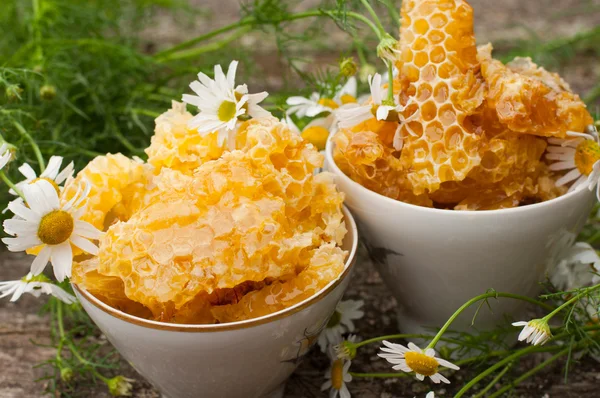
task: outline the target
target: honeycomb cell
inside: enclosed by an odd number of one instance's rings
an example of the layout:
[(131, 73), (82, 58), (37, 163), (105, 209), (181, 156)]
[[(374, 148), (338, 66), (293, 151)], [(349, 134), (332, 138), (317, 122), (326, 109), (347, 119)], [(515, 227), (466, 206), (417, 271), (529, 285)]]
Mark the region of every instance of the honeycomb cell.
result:
[[(347, 253), (339, 248), (346, 232), (341, 210), (343, 195), (336, 190), (332, 175), (328, 173), (314, 174), (315, 169), (322, 165), (323, 156), (284, 124), (271, 118), (252, 120), (242, 125), (236, 139), (236, 151), (224, 151), (218, 159), (203, 162), (191, 173), (187, 166), (179, 170), (162, 165), (144, 186), (143, 206), (137, 206), (130, 216), (111, 225), (100, 242), (100, 252), (93, 266), (84, 262), (74, 265), (74, 280), (110, 305), (156, 320), (181, 323), (211, 323), (223, 321), (217, 317), (226, 306), (235, 306), (238, 319), (245, 319), (275, 308), (284, 308), (313, 294), (341, 273)], [(278, 285), (293, 286), (293, 292), (275, 301), (266, 293)], [(131, 182), (119, 175), (125, 185)], [(118, 157), (125, 167), (129, 164)], [(243, 300), (249, 294), (255, 298)], [(265, 289), (265, 294), (255, 295)]]
[(157, 172), (163, 167), (175, 169), (191, 175), (195, 169), (207, 161), (219, 158), (223, 151), (223, 147), (218, 144), (218, 136), (217, 132), (202, 136), (192, 129), (188, 129), (187, 124), (193, 117), (186, 109), (185, 104), (173, 101), (172, 108), (158, 117), (155, 121), (155, 133), (151, 140), (151, 144), (145, 151), (148, 156), (148, 163), (154, 166)]
[(121, 205), (120, 213), (123, 215), (132, 213), (135, 209), (131, 208), (135, 203), (139, 204), (139, 198), (134, 197), (133, 191), (140, 192), (151, 174), (151, 167), (128, 158), (121, 154), (108, 154), (104, 156), (98, 156), (79, 172), (76, 177), (66, 182), (62, 197), (66, 200), (70, 200), (86, 180), (90, 185), (90, 190), (87, 200), (86, 210), (81, 219), (90, 223), (103, 232), (116, 218), (110, 214), (116, 206)]
[(519, 133), (564, 138), (568, 131), (583, 132), (588, 124), (592, 124), (593, 120), (582, 100), (575, 94), (570, 91), (568, 85), (556, 75), (548, 72), (535, 64), (529, 59), (517, 59), (507, 66), (492, 58), (492, 46), (488, 44), (479, 48), (478, 57), (481, 64), (482, 74), (489, 88), (487, 99), (489, 106), (495, 109), (498, 119), (511, 130)]
[[(427, 82), (433, 87), (435, 102), (424, 102), (413, 96), (400, 96), (402, 104), (417, 103), (420, 112), (415, 114), (403, 113), (404, 120), (422, 125), (423, 135), (417, 136), (407, 134), (401, 156), (402, 165), (409, 171), (407, 176), (411, 183), (416, 195), (436, 191), (443, 182), (465, 179), (470, 170), (477, 166), (481, 160), (477, 151), (466, 151), (461, 142), (455, 142), (453, 148), (445, 148), (444, 152), (448, 155), (444, 163), (437, 163), (428, 157), (435, 144), (445, 145), (445, 132), (453, 127), (461, 130), (462, 135), (454, 135), (454, 140), (463, 140), (470, 136), (472, 141), (484, 140), (485, 135), (476, 135), (467, 129), (462, 120), (476, 110), (463, 105), (465, 98), (471, 91), (470, 87), (463, 87), (464, 84), (477, 84), (476, 80), (466, 78), (477, 65), (472, 10), (465, 1), (424, 0), (416, 2), (403, 2), (400, 41), (401, 52), (426, 50), (431, 56), (429, 61), (437, 63), (437, 67), (431, 63), (425, 64), (415, 56), (411, 62), (400, 62), (401, 77), (406, 80), (405, 86), (412, 87), (419, 93), (419, 86)], [(461, 169), (450, 172), (454, 152), (464, 154), (459, 158), (465, 162)], [(433, 27), (443, 33), (443, 40), (438, 40), (442, 35), (428, 30)], [(428, 31), (433, 37), (430, 42), (423, 37)], [(412, 162), (418, 158), (420, 163), (417, 168)], [(424, 30), (424, 25), (422, 21), (427, 21), (428, 29)], [(418, 78), (416, 73), (415, 68), (419, 70)]]

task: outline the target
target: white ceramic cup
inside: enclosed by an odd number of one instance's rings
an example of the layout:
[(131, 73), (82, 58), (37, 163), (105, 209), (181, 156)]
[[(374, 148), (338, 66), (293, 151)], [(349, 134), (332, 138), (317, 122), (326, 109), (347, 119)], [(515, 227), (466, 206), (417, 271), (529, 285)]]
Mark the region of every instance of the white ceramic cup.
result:
[[(442, 326), (459, 307), (471, 298), (484, 293), (489, 289), (528, 296), (536, 296), (541, 290), (540, 282), (544, 281), (547, 268), (575, 238), (585, 224), (595, 200), (593, 192), (583, 189), (546, 202), (516, 208), (490, 211), (454, 211), (421, 207), (388, 198), (365, 188), (352, 180), (339, 169), (333, 160), (333, 142), (329, 140), (326, 152), (326, 164), (329, 171), (335, 174), (337, 188), (346, 194), (345, 203), (354, 215), (371, 258), (398, 303), (398, 327), (404, 333), (420, 333)], [(504, 314), (517, 319), (523, 316), (523, 301), (501, 299), (489, 301), (492, 311), (482, 308), (478, 313), (475, 323), (477, 329), (491, 329), (498, 324), (505, 323)], [(462, 331), (469, 329), (476, 308), (472, 308), (454, 322), (451, 329)]]
[(225, 398), (282, 397), (285, 383), (303, 357), (313, 345), (331, 317), (349, 282), (352, 269), (356, 259), (358, 234), (355, 223), (349, 211), (344, 207), (345, 220), (348, 231), (342, 247), (349, 252), (343, 273), (314, 296), (287, 309), (262, 317), (245, 321), (215, 325), (180, 325), (151, 321), (129, 315), (108, 306), (84, 290), (74, 286), (74, 290), (84, 309), (116, 348), (133, 367), (168, 398)]

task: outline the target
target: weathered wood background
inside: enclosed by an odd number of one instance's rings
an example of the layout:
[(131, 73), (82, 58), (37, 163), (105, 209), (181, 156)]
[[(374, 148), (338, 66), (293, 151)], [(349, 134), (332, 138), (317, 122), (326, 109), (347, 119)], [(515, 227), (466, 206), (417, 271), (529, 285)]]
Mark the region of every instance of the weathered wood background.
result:
[[(600, 8), (600, 0), (538, 0), (534, 1), (512, 0), (470, 0), (476, 12), (476, 29), (479, 42), (516, 39), (528, 36), (526, 28), (545, 39), (558, 36), (569, 35), (600, 24), (600, 13), (580, 13), (584, 7)], [(41, 369), (33, 369), (34, 365), (55, 355), (53, 350), (32, 345), (31, 340), (41, 343), (49, 343), (49, 330), (48, 319), (37, 315), (41, 303), (28, 295), (17, 303), (0, 302), (0, 398), (24, 398), (42, 396), (43, 384), (33, 381), (44, 373)], [(362, 255), (346, 297), (365, 300), (366, 317), (357, 324), (361, 337), (366, 338), (395, 332), (395, 301), (390, 298), (369, 261)], [(526, 398), (543, 397), (597, 397), (600, 384), (600, 365), (592, 360), (584, 360), (569, 376), (569, 382), (566, 386), (563, 381), (563, 370), (560, 361), (553, 367), (520, 386), (513, 395)], [(146, 33), (148, 40), (157, 44), (178, 42), (185, 37), (192, 37), (207, 30), (236, 20), (239, 7), (235, 0), (192, 0), (199, 6), (212, 10), (215, 16), (207, 23), (202, 23), (195, 29), (182, 29), (168, 14), (161, 18), (157, 26)], [(326, 358), (315, 349), (288, 382), (286, 396), (295, 398), (327, 396), (319, 390), (323, 373), (328, 366)], [(397, 380), (354, 380), (349, 387), (354, 397), (383, 397), (381, 398), (424, 396), (430, 386), (407, 379)], [(578, 93), (584, 94), (600, 75), (600, 63), (591, 57), (582, 56), (573, 66), (560, 71)], [(239, 45), (261, 42), (261, 56), (256, 56), (256, 62), (272, 72), (266, 83), (269, 89), (276, 89), (281, 83), (277, 70), (272, 65), (273, 54), (268, 53), (273, 47), (268, 38), (259, 35), (244, 38)], [(19, 278), (26, 273), (31, 260), (23, 256), (1, 251), (0, 256), (0, 281)], [(353, 363), (353, 369), (367, 372), (387, 369), (386, 364), (376, 358), (376, 346), (359, 356)], [(335, 44), (348, 39), (346, 35), (333, 29), (328, 41), (331, 52), (325, 50), (313, 56), (321, 62), (335, 63), (339, 56), (335, 49)], [(123, 361), (123, 373), (136, 379), (134, 397), (159, 397), (158, 393)], [(468, 372), (461, 372), (453, 377), (453, 386), (434, 388), (437, 396), (446, 397), (469, 377)], [(80, 397), (108, 397), (105, 388), (82, 385)], [(522, 370), (544, 360), (541, 356), (527, 361), (521, 365)], [(305, 0), (301, 6), (308, 8), (317, 1)]]

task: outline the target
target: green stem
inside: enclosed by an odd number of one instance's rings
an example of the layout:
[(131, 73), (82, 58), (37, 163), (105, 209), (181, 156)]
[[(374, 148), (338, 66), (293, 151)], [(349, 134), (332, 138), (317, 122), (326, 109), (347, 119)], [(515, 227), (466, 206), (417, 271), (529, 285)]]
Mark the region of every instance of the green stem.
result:
[(407, 373), (361, 373), (349, 372), (349, 373), (352, 377), (363, 378), (400, 378), (407, 377), (410, 375)]
[[(563, 347), (561, 346), (540, 347), (531, 345), (515, 352), (511, 355), (506, 357), (481, 373), (469, 381), (457, 394), (454, 398), (458, 398), (465, 394), (467, 391), (481, 380), (502, 366), (530, 353), (541, 352), (550, 352), (559, 350)], [(585, 331), (594, 331), (600, 329), (600, 325), (592, 325), (582, 328)], [(568, 332), (564, 332), (557, 335), (550, 340), (552, 341), (557, 341), (569, 334)]]
[(252, 27), (244, 27), (226, 38), (220, 41), (203, 46), (198, 48), (185, 51), (176, 52), (166, 56), (160, 59), (159, 62), (166, 62), (191, 58), (197, 57), (199, 55), (213, 51), (216, 51), (226, 46), (230, 43), (236, 40), (246, 34)]
[(570, 350), (569, 346), (553, 356), (517, 378), (508, 385), (495, 392), (495, 393), (489, 396), (489, 398), (493, 398), (501, 396), (506, 392), (512, 388), (541, 370), (555, 361), (566, 354)]
[[(250, 17), (223, 27), (211, 32), (207, 33), (186, 41), (166, 50), (157, 53), (153, 57), (162, 62), (166, 60), (181, 59), (175, 54), (198, 43), (212, 38), (224, 33), (228, 32), (261, 22), (254, 18)], [(311, 10), (309, 11), (293, 14), (277, 20), (269, 21), (273, 24), (276, 24), (314, 17), (330, 17), (332, 13), (320, 10)], [(345, 15), (360, 21), (364, 23), (372, 29), (381, 40), (382, 30), (376, 26), (373, 22), (364, 16), (355, 12), (347, 12)], [(197, 55), (214, 49), (214, 44), (209, 44), (207, 50), (203, 50), (203, 47), (195, 50), (190, 50), (189, 54)], [(198, 53), (192, 53), (192, 51), (198, 51)]]
[(14, 121), (13, 124), (19, 132), (29, 143), (31, 145), (40, 167), (40, 171), (43, 172), (46, 168), (44, 159), (38, 145), (35, 141), (20, 123)]
[(161, 114), (158, 112), (145, 109), (137, 108), (132, 108), (131, 111), (135, 113), (147, 116), (154, 118), (157, 118)]
[(426, 348), (435, 348), (435, 346), (442, 336), (457, 317), (465, 310), (472, 305), (479, 301), (489, 298), (496, 298), (500, 297), (516, 299), (528, 302), (534, 304), (538, 305), (547, 309), (553, 309), (553, 308), (544, 303), (538, 301), (529, 297), (519, 295), (510, 293), (494, 292), (483, 294), (471, 299), (464, 304), (453, 314), (439, 331), (434, 338)]
[(375, 22), (376, 23), (380, 33), (380, 39), (386, 32), (386, 31), (378, 16), (372, 7), (369, 3), (368, 0), (361, 0), (361, 1)]
[[(357, 349), (363, 346), (385, 340), (402, 339), (408, 339), (417, 338), (428, 339), (432, 337), (430, 335), (418, 334), (396, 334), (394, 335), (389, 335), (377, 337), (365, 340), (362, 341), (353, 345), (353, 347)], [(450, 343), (461, 344), (461, 342), (457, 340), (448, 338), (443, 338), (442, 336), (441, 340), (445, 341)]]
[(157, 53), (152, 56), (156, 59), (161, 59), (168, 55), (190, 47), (202, 41), (210, 39), (219, 35), (249, 24), (254, 23), (254, 18), (244, 20), (240, 21), (227, 25), (215, 30), (186, 41), (185, 41), (170, 48)]
[(480, 398), (484, 397), (487, 392), (500, 380), (513, 365), (513, 363), (509, 363), (495, 378), (482, 390), (476, 395), (472, 398)]
[(520, 357), (536, 351), (537, 347), (535, 346), (529, 346), (516, 352), (506, 357), (502, 360), (493, 365), (469, 381), (453, 398), (459, 398), (464, 395), (467, 391), (481, 380), (486, 377), (497, 369), (507, 364), (512, 362)]
[(24, 194), (22, 192), (8, 177), (3, 170), (0, 170), (0, 178), (16, 193), (24, 200), (25, 200)]
[(394, 66), (392, 62), (386, 62), (386, 63), (388, 70), (388, 101), (393, 102), (395, 103), (394, 99), (393, 80), (393, 70)]
[(577, 301), (582, 297), (590, 293), (591, 292), (600, 288), (600, 284), (598, 284), (598, 285), (587, 288), (581, 293), (575, 296), (569, 300), (558, 307), (543, 318), (541, 319), (546, 322), (547, 322), (555, 315), (568, 306)]

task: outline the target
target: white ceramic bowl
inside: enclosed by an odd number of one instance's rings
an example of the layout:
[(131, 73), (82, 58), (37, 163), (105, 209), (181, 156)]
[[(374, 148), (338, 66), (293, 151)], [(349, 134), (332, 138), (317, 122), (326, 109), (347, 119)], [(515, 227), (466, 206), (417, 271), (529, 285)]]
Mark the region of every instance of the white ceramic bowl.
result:
[(143, 376), (169, 398), (228, 398), (283, 397), (284, 384), (302, 358), (316, 341), (321, 331), (326, 325), (349, 282), (352, 269), (355, 262), (358, 234), (355, 223), (349, 211), (344, 207), (344, 214), (348, 233), (345, 238), (343, 247), (349, 254), (343, 273), (314, 296), (287, 309), (262, 317), (245, 321), (218, 325), (179, 325), (150, 321), (123, 313), (106, 305), (84, 290), (74, 286), (74, 290), (84, 309), (125, 359)]
[[(326, 163), (329, 170), (335, 174), (337, 188), (346, 194), (345, 202), (355, 217), (371, 258), (398, 303), (398, 323), (400, 331), (408, 333), (421, 333), (432, 327), (439, 327), (466, 301), (491, 289), (534, 297), (541, 291), (539, 282), (545, 280), (545, 272), (564, 248), (572, 242), (586, 222), (595, 200), (594, 194), (586, 189), (571, 193), (550, 201), (511, 209), (488, 211), (454, 211), (421, 207), (388, 198), (367, 189), (352, 180), (339, 169), (333, 160), (332, 152), (334, 144), (330, 140), (326, 152)], [(478, 312), (475, 328), (489, 329), (503, 321), (505, 313), (518, 319), (524, 307), (521, 301), (507, 299), (489, 300), (493, 313), (485, 308)], [(470, 326), (475, 307), (452, 324), (454, 330), (465, 330)]]

